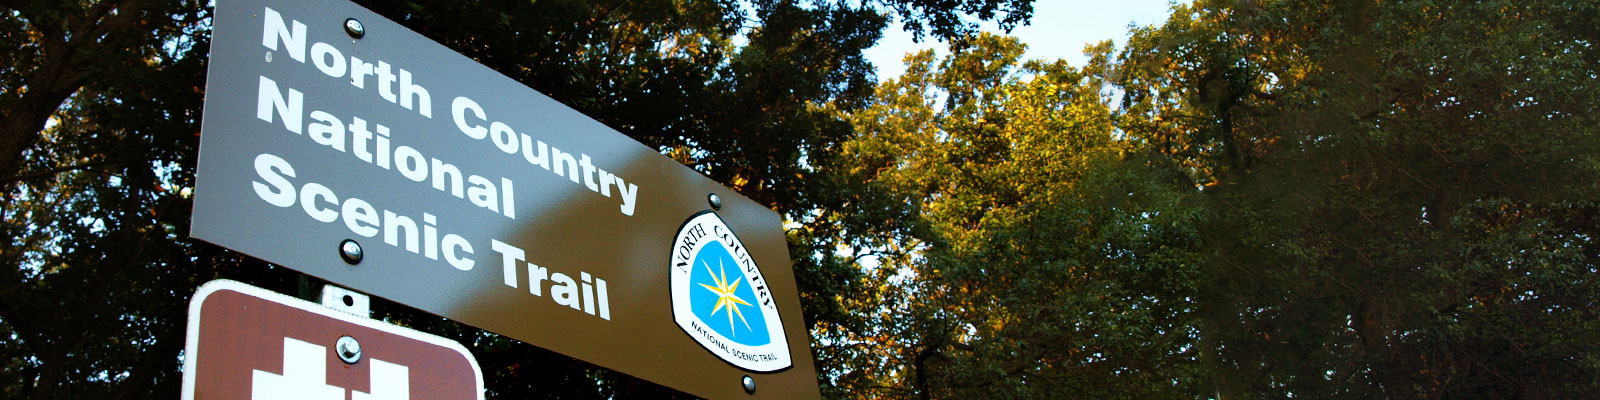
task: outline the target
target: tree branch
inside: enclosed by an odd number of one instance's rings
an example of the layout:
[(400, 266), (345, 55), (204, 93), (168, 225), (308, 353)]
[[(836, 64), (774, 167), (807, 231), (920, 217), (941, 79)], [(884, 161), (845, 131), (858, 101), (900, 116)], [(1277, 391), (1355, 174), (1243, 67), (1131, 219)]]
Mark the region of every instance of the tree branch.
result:
[(27, 6), (28, 2), (27, 0), (0, 0), (0, 5), (14, 10), (21, 10)]
[[(21, 168), (21, 155), (34, 145), (49, 118), (75, 93), (94, 76), (96, 66), (113, 66), (127, 61), (106, 53), (115, 51), (147, 37), (146, 32), (138, 32), (149, 4), (148, 0), (108, 1), (97, 4), (81, 14), (52, 19), (29, 14), (29, 22), (41, 33), (38, 65), (17, 66), (24, 71), (21, 81), (29, 89), (27, 93), (0, 99), (0, 118), (8, 122), (0, 126), (0, 175), (17, 174)], [(69, 40), (66, 33), (59, 31), (67, 26), (73, 29)], [(17, 4), (23, 0), (1, 0), (9, 6)]]
[(6, 185), (17, 182), (41, 178), (50, 177), (63, 172), (91, 168), (105, 165), (120, 164), (120, 163), (107, 160), (101, 160), (79, 164), (53, 168), (47, 170), (11, 176), (0, 180), (0, 185)]

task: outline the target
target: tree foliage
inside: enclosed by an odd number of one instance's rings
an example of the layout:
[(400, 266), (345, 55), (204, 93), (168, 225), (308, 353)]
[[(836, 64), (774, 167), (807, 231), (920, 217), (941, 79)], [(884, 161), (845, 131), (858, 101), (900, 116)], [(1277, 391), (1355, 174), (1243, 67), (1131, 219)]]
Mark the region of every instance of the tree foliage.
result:
[(1176, 177), (1137, 168), (1133, 148), (1117, 138), (1099, 77), (1059, 62), (1019, 62), (1024, 47), (1014, 39), (985, 35), (973, 37), (960, 52), (937, 62), (928, 51), (908, 57), (908, 73), (879, 87), (875, 103), (850, 115), (860, 133), (823, 166), (840, 185), (851, 185), (858, 194), (838, 212), (890, 222), (855, 226), (853, 233), (869, 238), (845, 253), (872, 249), (880, 253), (865, 264), (881, 288), (878, 296), (852, 305), (867, 319), (868, 329), (829, 331), (821, 337), (825, 363), (835, 369), (834, 383), (845, 391), (869, 397), (1009, 398), (1108, 397), (1167, 397), (1191, 391), (1196, 352), (1185, 343), (1198, 332), (1193, 310), (1195, 265), (1190, 254), (1198, 241), (1194, 210), (1182, 204), (1183, 192), (1167, 184)]
[(1579, 397), (1592, 390), (1600, 349), (1592, 345), (1597, 247), (1593, 241), (1599, 141), (1592, 112), (1598, 92), (1587, 81), (1596, 75), (1595, 5), (1557, 2), (1201, 2), (1180, 8), (1164, 28), (1138, 32), (1124, 56), (1119, 79), (1129, 93), (1121, 119), (1131, 137), (1185, 166), (1205, 192), (1208, 290), (1201, 304), (1207, 322), (1201, 338), (1214, 358), (1208, 363), (1218, 395), (1346, 397)]
[[(720, 1), (510, 1), (369, 0), (361, 4), (562, 102), (783, 213), (824, 394), (831, 398), (1581, 398), (1595, 393), (1600, 369), (1600, 246), (1600, 130), (1594, 106), (1600, 103), (1600, 4), (1551, 1), (1198, 0), (1176, 6), (1164, 25), (1134, 28), (1124, 49), (1092, 44), (1087, 66), (1021, 58), (1023, 43), (975, 31), (975, 19), (1014, 27), (1032, 13), (1028, 0)], [(209, 34), (210, 8), (193, 0), (0, 1), (0, 234), (4, 276), (0, 285), (0, 398), (176, 398), (185, 306), (197, 285), (222, 276), (291, 294), (307, 288), (301, 274), (186, 238)], [(474, 349), (495, 398), (682, 397), (679, 393), (395, 304), (375, 306), (386, 320), (450, 337)], [(890, 19), (953, 44), (953, 54), (913, 53), (904, 76), (877, 85), (861, 52), (875, 43)]]
[(1596, 5), (1559, 2), (1198, 1), (1177, 7), (1164, 26), (1136, 28), (1127, 48), (1114, 57), (1104, 43), (1087, 49), (1095, 60), (1080, 70), (1018, 62), (1016, 43), (982, 35), (943, 61), (924, 53), (909, 58), (907, 77), (881, 85), (872, 105), (848, 114), (858, 131), (824, 170), (851, 193), (836, 209), (846, 223), (833, 254), (870, 272), (878, 292), (852, 305), (862, 327), (821, 332), (818, 338), (834, 383), (857, 395), (888, 398), (1055, 397), (1577, 398), (1593, 394), (1600, 350), (1596, 345), (1596, 199), (1600, 192), (1596, 129)]

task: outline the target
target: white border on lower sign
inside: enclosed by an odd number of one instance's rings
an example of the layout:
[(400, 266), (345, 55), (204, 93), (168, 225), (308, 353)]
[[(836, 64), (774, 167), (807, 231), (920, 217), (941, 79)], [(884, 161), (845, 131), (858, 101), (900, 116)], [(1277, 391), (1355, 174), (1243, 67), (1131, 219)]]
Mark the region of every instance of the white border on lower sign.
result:
[(363, 318), (328, 308), (321, 305), (232, 280), (219, 279), (202, 284), (197, 290), (189, 305), (183, 368), (183, 379), (182, 400), (193, 400), (195, 393), (195, 369), (190, 367), (197, 363), (199, 331), (199, 319), (204, 301), (210, 294), (225, 290), (232, 291), (288, 306), (319, 315), (447, 348), (459, 353), (470, 362), (474, 375), (477, 398), (483, 400), (485, 391), (482, 371), (475, 357), (460, 343), (434, 335), (412, 329), (367, 318)]

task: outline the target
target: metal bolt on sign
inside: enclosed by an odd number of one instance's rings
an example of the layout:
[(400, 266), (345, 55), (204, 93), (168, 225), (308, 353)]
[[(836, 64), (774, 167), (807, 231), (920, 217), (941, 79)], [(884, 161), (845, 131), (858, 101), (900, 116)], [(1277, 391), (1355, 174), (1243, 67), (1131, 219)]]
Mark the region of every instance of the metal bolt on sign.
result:
[(708, 194), (708, 202), (713, 210), (720, 210), (722, 205), (722, 201), (718, 195), (714, 193)]
[(742, 378), (742, 385), (744, 390), (749, 394), (753, 394), (756, 388), (755, 386), (755, 382), (752, 377), (747, 375)]
[(349, 264), (355, 265), (361, 262), (364, 256), (363, 250), (357, 242), (351, 239), (344, 239), (339, 246), (339, 252), (342, 259)]
[(344, 29), (353, 39), (359, 39), (364, 36), (365, 32), (363, 24), (359, 21), (353, 18), (349, 18), (344, 23)]
[(362, 350), (358, 341), (352, 337), (348, 336), (341, 336), (336, 343), (336, 351), (340, 359), (347, 364), (356, 364), (360, 359), (362, 354)]

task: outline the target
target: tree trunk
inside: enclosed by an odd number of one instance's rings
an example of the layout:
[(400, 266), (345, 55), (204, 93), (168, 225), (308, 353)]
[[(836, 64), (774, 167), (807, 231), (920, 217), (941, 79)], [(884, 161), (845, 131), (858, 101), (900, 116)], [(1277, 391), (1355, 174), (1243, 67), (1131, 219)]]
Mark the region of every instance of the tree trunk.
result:
[(23, 154), (36, 143), (48, 120), (65, 101), (83, 85), (83, 79), (65, 76), (65, 70), (46, 66), (36, 76), (45, 79), (29, 79), (27, 94), (13, 100), (0, 104), (0, 120), (6, 121), (0, 127), (0, 175), (4, 180), (0, 182), (10, 184), (22, 172)]
[(0, 158), (0, 185), (8, 184), (21, 174), (23, 163), (23, 154), (36, 143), (47, 121), (65, 101), (87, 83), (94, 74), (117, 70), (118, 66), (135, 60), (124, 60), (124, 52), (148, 35), (142, 29), (147, 23), (142, 19), (152, 4), (148, 0), (102, 1), (81, 9), (73, 10), (51, 5), (52, 1), (3, 0), (0, 4), (21, 14), (37, 37), (37, 65), (17, 65), (11, 67), (25, 71), (19, 84), (0, 97)]

